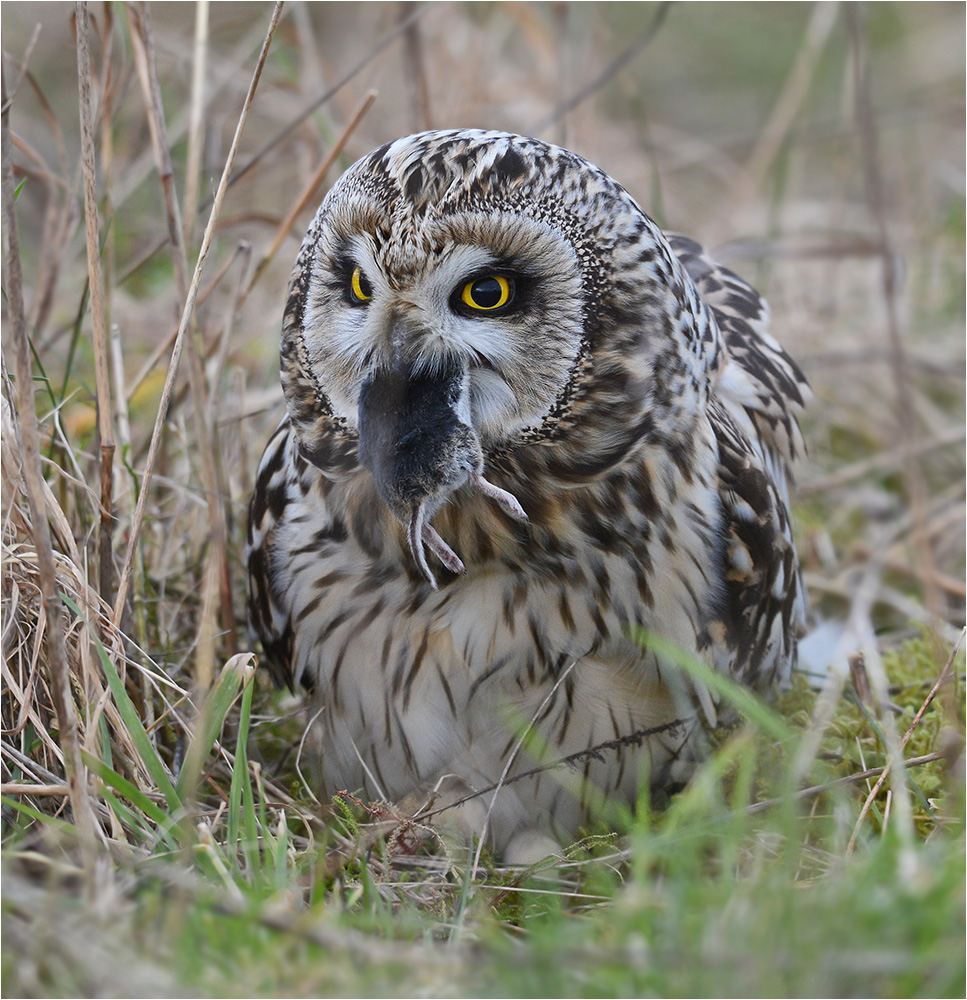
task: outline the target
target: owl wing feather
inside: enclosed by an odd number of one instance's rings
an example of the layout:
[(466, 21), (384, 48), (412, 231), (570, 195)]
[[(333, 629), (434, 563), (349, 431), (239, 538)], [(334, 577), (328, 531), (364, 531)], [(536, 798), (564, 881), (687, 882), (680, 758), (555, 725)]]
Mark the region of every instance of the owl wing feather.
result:
[(728, 354), (710, 402), (710, 416), (719, 451), (719, 494), (723, 508), (725, 538), (723, 592), (716, 614), (707, 624), (709, 653), (718, 669), (756, 688), (787, 682), (796, 660), (796, 640), (805, 627), (805, 598), (790, 524), (788, 489), (791, 462), (805, 452), (797, 417), (812, 394), (800, 369), (769, 333), (769, 310), (764, 298), (742, 278), (713, 260), (695, 240), (672, 234), (668, 241), (713, 313)]
[[(255, 490), (251, 499), (247, 533), (246, 562), (249, 584), (248, 615), (250, 631), (261, 643), (264, 653), (264, 662), (278, 686), (294, 685), (300, 679), (293, 677), (294, 632), (288, 608), (282, 603), (280, 590), (276, 585), (279, 569), (273, 565), (273, 555), (283, 550), (273, 544), (273, 537), (289, 506), (299, 482), (293, 475), (293, 458), (298, 454), (288, 415), (281, 422), (267, 444), (258, 467)], [(308, 676), (302, 680), (311, 689), (312, 678)]]

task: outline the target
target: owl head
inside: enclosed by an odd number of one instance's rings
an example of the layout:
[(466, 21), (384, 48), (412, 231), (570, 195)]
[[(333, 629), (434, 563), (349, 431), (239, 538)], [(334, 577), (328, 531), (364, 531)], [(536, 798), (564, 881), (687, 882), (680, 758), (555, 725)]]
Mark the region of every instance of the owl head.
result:
[[(568, 151), (531, 138), (497, 132), (464, 130), (421, 133), (384, 145), (355, 163), (330, 190), (309, 228), (294, 269), (283, 327), (282, 376), (287, 404), (304, 456), (333, 480), (368, 473), (382, 501), (407, 531), (411, 553), (426, 577), (433, 583), (425, 552), (427, 546), (455, 573), (463, 564), (432, 527), (433, 516), (445, 502), (459, 503), (460, 491), (484, 493), (510, 518), (522, 518), (542, 474), (570, 486), (601, 475), (650, 442), (665, 449), (688, 436), (705, 402), (722, 353), (714, 322), (659, 230), (622, 187), (594, 165)], [(493, 469), (503, 476), (503, 487), (484, 477)]]

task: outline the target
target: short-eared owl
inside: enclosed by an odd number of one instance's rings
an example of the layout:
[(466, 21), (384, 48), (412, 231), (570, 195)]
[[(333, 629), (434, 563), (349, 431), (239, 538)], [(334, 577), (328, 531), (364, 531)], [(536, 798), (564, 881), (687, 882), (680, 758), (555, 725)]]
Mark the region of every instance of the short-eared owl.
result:
[(508, 861), (528, 861), (570, 838), (611, 803), (633, 804), (644, 782), (665, 791), (687, 780), (716, 712), (715, 699), (667, 652), (674, 647), (757, 689), (789, 675), (805, 609), (791, 530), (786, 476), (802, 445), (796, 417), (809, 391), (800, 371), (769, 333), (766, 304), (746, 282), (716, 264), (691, 240), (663, 234), (616, 181), (572, 152), (532, 139), (494, 131), (425, 132), (384, 145), (353, 165), (330, 190), (309, 228), (294, 269), (283, 323), (281, 365), (288, 414), (265, 449), (249, 514), (250, 616), (276, 679), (312, 688), (317, 702), (320, 798), (342, 789), (431, 811), (459, 802), (441, 818), (467, 835), (485, 834)]

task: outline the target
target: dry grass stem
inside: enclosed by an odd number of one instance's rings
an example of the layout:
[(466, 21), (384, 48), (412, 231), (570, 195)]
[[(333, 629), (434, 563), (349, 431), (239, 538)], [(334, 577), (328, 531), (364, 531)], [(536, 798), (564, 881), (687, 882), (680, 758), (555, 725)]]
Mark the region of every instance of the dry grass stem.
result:
[(420, 25), (418, 19), (412, 15), (418, 10), (418, 4), (409, 0), (405, 0), (399, 7), (401, 21), (406, 23), (403, 37), (406, 68), (405, 76), (411, 95), (411, 118), (410, 131), (415, 133), (431, 129), (430, 98)]
[(79, 218), (76, 201), (72, 194), (67, 180), (69, 173), (67, 155), (62, 132), (57, 117), (39, 84), (28, 71), (25, 78), (39, 104), (56, 151), (59, 173), (51, 169), (40, 155), (16, 135), (12, 135), (14, 146), (25, 150), (30, 149), (29, 155), (38, 165), (46, 190), (46, 205), (38, 272), (32, 305), (29, 312), (30, 327), (40, 333), (45, 329), (53, 306), (55, 290), (62, 260), (70, 238)]
[(2, 113), (6, 112), (13, 101), (28, 70), (30, 59), (42, 29), (41, 23), (36, 23), (33, 28), (23, 56), (18, 65), (18, 75), (11, 86), (9, 95), (3, 102)]
[(277, 132), (245, 162), (231, 179), (232, 184), (237, 182), (257, 165), (260, 161), (322, 106), (327, 103), (348, 83), (394, 41), (406, 32), (410, 26), (428, 10), (433, 7), (433, 3), (423, 3), (418, 6), (393, 29), (376, 42), (356, 63), (327, 90), (315, 99), (284, 127)]
[(934, 580), (935, 564), (933, 552), (925, 531), (928, 492), (918, 454), (921, 448), (918, 417), (915, 405), (911, 372), (899, 314), (899, 258), (892, 241), (887, 216), (875, 113), (870, 92), (862, 8), (849, 5), (848, 10), (849, 34), (853, 58), (854, 83), (856, 90), (856, 112), (868, 205), (877, 231), (881, 254), (881, 287), (886, 314), (888, 339), (897, 405), (897, 430), (904, 456), (903, 464), (907, 495), (913, 520), (913, 540), (916, 557), (915, 568), (920, 580), (927, 609), (938, 618), (943, 603)]
[[(150, 353), (138, 372), (128, 384), (127, 397), (129, 401), (142, 385), (159, 362), (172, 347), (178, 335), (179, 326), (175, 325), (171, 330)], [(202, 305), (219, 285), (233, 264), (237, 253), (246, 252), (237, 247), (234, 254), (222, 264), (208, 285), (197, 294), (196, 307)]]
[(659, 32), (672, 5), (670, 2), (663, 2), (658, 5), (649, 23), (639, 37), (616, 58), (599, 74), (556, 107), (554, 111), (531, 126), (528, 130), (530, 134), (539, 135), (609, 83), (624, 67), (630, 63), (646, 49)]
[[(909, 449), (905, 446), (879, 452), (873, 455), (842, 466), (833, 473), (804, 482), (798, 488), (799, 495), (808, 496), (824, 493), (846, 486), (875, 472), (885, 474), (903, 465), (909, 453)], [(917, 455), (925, 456), (936, 450), (963, 442), (967, 436), (967, 430), (962, 427), (950, 427), (930, 439), (918, 442), (915, 447)]]
[[(252, 254), (252, 245), (244, 240), (235, 249), (228, 259), (220, 274), (224, 274), (236, 259), (240, 259), (239, 273), (233, 286), (226, 312), (225, 321), (208, 369), (208, 378), (212, 385), (218, 385), (224, 371), (232, 338), (232, 331), (237, 314), (245, 299), (245, 287)], [(221, 461), (221, 453), (217, 452), (215, 458), (218, 477), (218, 495), (225, 498), (224, 470)], [(216, 431), (218, 423), (214, 405), (214, 397), (209, 396), (209, 410), (206, 416), (206, 423)]]
[(179, 300), (184, 303), (188, 287), (186, 249), (182, 239), (181, 215), (174, 183), (174, 176), (157, 68), (149, 11), (146, 3), (139, 0), (127, 4), (130, 23), (132, 44), (150, 131), (152, 149), (162, 188), (162, 195), (169, 241), (172, 245), (172, 258)]
[(120, 622), (133, 568), (147, 498), (184, 340), (191, 320), (202, 272), (214, 238), (215, 228), (249, 111), (257, 88), (282, 7), (281, 2), (276, 2), (248, 91), (244, 100), (240, 115), (215, 196), (189, 288), (179, 329), (175, 340), (149, 448), (136, 507), (120, 577), (113, 618), (116, 624)]
[[(889, 765), (870, 768), (835, 779), (831, 781), (803, 788), (794, 793), (792, 798), (796, 800), (815, 798), (838, 788), (866, 781), (872, 778), (884, 775)], [(905, 768), (913, 768), (946, 759), (946, 753), (939, 751), (904, 760), (903, 764)], [(779, 806), (785, 802), (787, 798), (770, 798), (754, 803), (743, 810), (744, 815), (752, 815)]]
[(76, 7), (77, 35), (78, 85), (88, 272), (95, 366), (98, 430), (100, 441), (100, 529), (98, 535), (98, 590), (106, 601), (111, 602), (113, 578), (113, 487), (115, 442), (109, 359), (100, 253), (100, 232), (97, 202), (97, 182), (95, 158), (94, 120), (91, 92), (91, 70), (88, 35), (89, 29), (87, 2), (79, 2)]
[(298, 218), (316, 195), (319, 188), (335, 161), (377, 97), (377, 92), (371, 89), (364, 97), (353, 113), (348, 123), (331, 149), (305, 186), (299, 197), (278, 228), (275, 236), (269, 248), (258, 264), (245, 292), (245, 298), (250, 293), (268, 265), (273, 259)]
[(0, 119), (0, 144), (2, 148), (3, 282), (15, 353), (16, 386), (20, 419), (19, 428), (22, 445), (23, 481), (31, 514), (31, 533), (34, 543), (43, 611), (46, 618), (46, 631), (37, 635), (45, 634), (49, 667), (51, 693), (58, 720), (59, 739), (75, 822), (88, 875), (93, 876), (94, 854), (94, 824), (87, 784), (87, 770), (81, 757), (77, 718), (72, 697), (62, 602), (59, 595), (54, 555), (44, 501), (45, 485), (40, 466), (40, 436), (36, 414), (30, 352), (24, 311), (23, 282), (13, 183), (13, 165), (5, 71), (0, 64), (0, 100), (4, 109)]
[[(189, 383), (193, 403), (192, 422), (198, 451), (202, 458), (199, 469), (208, 512), (209, 540), (202, 579), (201, 612), (195, 646), (195, 680), (199, 691), (207, 690), (214, 677), (220, 603), (223, 610), (227, 607), (230, 613), (222, 616), (224, 630), (234, 632), (234, 618), (230, 598), (224, 593), (228, 583), (227, 560), (227, 535), (215, 462), (210, 458), (218, 453), (214, 439), (214, 429), (209, 427), (205, 418), (209, 412), (208, 393), (203, 364), (205, 350), (197, 318), (193, 315), (190, 320), (191, 333), (188, 339), (188, 361)], [(183, 237), (182, 219), (174, 184), (174, 174), (157, 69), (153, 33), (146, 3), (129, 4), (135, 53), (161, 183), (179, 302), (183, 304), (187, 298), (187, 249)]]
[(63, 784), (6, 783), (2, 783), (0, 787), (0, 794), (9, 795), (70, 797), (70, 786)]
[(209, 29), (209, 0), (197, 0), (195, 7), (195, 27), (192, 69), (192, 81), (188, 130), (188, 146), (184, 202), (184, 243), (186, 247), (191, 246), (198, 210), (203, 144), (203, 129)]
[(756, 197), (760, 196), (768, 173), (797, 120), (814, 78), (818, 64), (838, 18), (839, 4), (835, 2), (815, 4), (794, 63), (777, 98), (767, 122), (757, 137), (755, 145), (725, 201), (729, 208), (720, 221), (712, 241), (717, 242), (735, 232), (737, 221)]

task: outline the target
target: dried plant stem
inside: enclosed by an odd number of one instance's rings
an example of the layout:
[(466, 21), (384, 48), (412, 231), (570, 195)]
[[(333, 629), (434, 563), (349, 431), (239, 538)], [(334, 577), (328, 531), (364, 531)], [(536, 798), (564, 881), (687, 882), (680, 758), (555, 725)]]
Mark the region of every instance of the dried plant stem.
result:
[[(228, 304), (225, 311), (225, 321), (209, 366), (209, 379), (212, 384), (217, 384), (223, 374), (228, 356), (235, 319), (245, 297), (244, 291), (252, 254), (252, 245), (247, 241), (240, 241), (232, 255), (227, 259), (226, 264), (231, 265), (238, 258), (241, 262), (237, 278), (233, 286)], [(217, 420), (213, 400), (209, 396), (209, 410), (205, 417), (209, 426), (217, 428)], [(220, 454), (216, 453), (216, 469), (221, 470)], [(220, 478), (219, 495), (225, 496), (222, 482)]]
[[(404, 20), (382, 38), (367, 52), (331, 87), (309, 105), (296, 117), (271, 138), (242, 165), (229, 181), (229, 186), (233, 185), (251, 170), (314, 113), (336, 95), (340, 90), (407, 29), (409, 25), (434, 5), (424, 2)], [(118, 283), (122, 284), (166, 244), (168, 237), (162, 237), (118, 276)], [(143, 172), (129, 172), (130, 178), (126, 190), (121, 193), (118, 203), (124, 200), (138, 185), (143, 178)], [(230, 65), (240, 60), (247, 47), (247, 41), (240, 44), (226, 62)], [(217, 79), (206, 95), (208, 105), (222, 88)], [(179, 127), (172, 128), (172, 134), (179, 136), (184, 129), (184, 123)], [(210, 198), (201, 204), (203, 209), (211, 204)]]
[(193, 312), (202, 273), (214, 238), (215, 228), (248, 115), (282, 9), (282, 2), (276, 2), (248, 91), (244, 100), (238, 123), (214, 199), (197, 260), (174, 345), (153, 431), (119, 582), (113, 615), (115, 625), (120, 622), (129, 585), (144, 516), (144, 511), (181, 354)]
[[(171, 331), (154, 349), (139, 371), (127, 386), (127, 399), (130, 400), (163, 356), (171, 349), (178, 334), (178, 326), (175, 326)], [(219, 284), (234, 262), (236, 256), (241, 252), (238, 246), (233, 253), (221, 266), (208, 285), (198, 293), (196, 305), (202, 305)]]
[(334, 84), (324, 93), (313, 101), (298, 115), (273, 136), (243, 164), (231, 179), (232, 185), (238, 181), (253, 168), (286, 137), (294, 131), (319, 108), (326, 103), (381, 52), (408, 29), (410, 25), (435, 5), (431, 3), (422, 3), (377, 42)]
[[(867, 780), (871, 778), (884, 775), (889, 765), (867, 769), (863, 771), (841, 777), (828, 782), (803, 788), (791, 795), (794, 800), (801, 800), (814, 798), (834, 789)], [(752, 815), (770, 809), (787, 801), (787, 797), (780, 797), (756, 802), (742, 810), (743, 815)], [(922, 756), (905, 760), (904, 767), (909, 768), (923, 765), (944, 759), (944, 752), (933, 752)]]
[(19, 72), (12, 85), (9, 97), (4, 99), (3, 113), (7, 112), (7, 104), (12, 102), (27, 72), (30, 59), (41, 31), (41, 23), (36, 23), (33, 29), (22, 59), (20, 62)]
[[(552, 12), (554, 28), (554, 42), (556, 81), (559, 94), (566, 93), (574, 72), (574, 49), (571, 36), (574, 10), (569, 4), (560, 2), (552, 4)], [(557, 119), (554, 142), (565, 148), (569, 142), (568, 116), (566, 112)]]
[(0, 99), (3, 109), (0, 115), (0, 167), (2, 174), (3, 283), (15, 356), (16, 383), (22, 443), (24, 483), (31, 515), (46, 632), (51, 691), (59, 728), (58, 739), (63, 756), (73, 815), (88, 876), (93, 877), (95, 824), (87, 787), (87, 771), (82, 759), (77, 718), (71, 691), (70, 670), (67, 657), (62, 603), (59, 595), (50, 529), (47, 519), (40, 459), (40, 436), (35, 409), (32, 370), (23, 299), (23, 284), (16, 216), (9, 114), (5, 74), (0, 64)]
[(148, 9), (144, 2), (128, 3), (132, 45), (144, 100), (155, 159), (160, 178), (169, 239), (173, 246), (173, 261), (179, 297), (183, 302), (187, 292), (187, 267), (186, 254), (182, 238), (181, 216), (174, 186), (174, 175), (164, 116)]
[(202, 152), (204, 103), (207, 65), (209, 18), (209, 0), (195, 0), (195, 27), (191, 98), (188, 131), (188, 147), (184, 204), (184, 243), (186, 247), (191, 245), (198, 210)]
[[(203, 365), (204, 345), (194, 316), (191, 320), (188, 356), (189, 380), (193, 404), (193, 428), (200, 461), (199, 470), (207, 503), (210, 542), (205, 555), (205, 569), (202, 579), (201, 615), (196, 643), (195, 670), (199, 690), (207, 689), (214, 678), (218, 616), (216, 594), (229, 579), (227, 564), (227, 531), (212, 457), (218, 450), (204, 418), (209, 410), (207, 401), (208, 393)], [(130, 4), (133, 43), (152, 139), (152, 144), (160, 177), (179, 300), (183, 304), (187, 298), (187, 252), (177, 196), (156, 60), (153, 34), (147, 4), (140, 2)], [(224, 624), (229, 631), (233, 625), (233, 614)], [(231, 607), (230, 602), (222, 599), (222, 608)]]
[(253, 288), (291, 230), (294, 223), (312, 199), (335, 160), (339, 156), (348, 140), (372, 105), (377, 96), (376, 90), (370, 90), (357, 107), (342, 133), (328, 154), (308, 182), (294, 205), (278, 228), (272, 243), (259, 262), (244, 294), (246, 298)]
[(113, 545), (113, 470), (115, 442), (112, 414), (109, 356), (104, 306), (103, 281), (101, 269), (93, 111), (91, 95), (91, 70), (88, 38), (89, 24), (87, 2), (78, 2), (76, 35), (79, 91), (79, 105), (89, 290), (93, 333), (98, 424), (100, 443), (100, 520), (98, 539), (98, 591), (109, 604), (112, 598)]
[(37, 257), (39, 264), (29, 322), (30, 328), (40, 335), (46, 326), (53, 306), (58, 275), (63, 256), (78, 216), (75, 199), (69, 191), (67, 155), (59, 123), (42, 90), (28, 73), (26, 78), (39, 102), (55, 145), (60, 173), (56, 175), (49, 169), (41, 156), (20, 137), (12, 136), (14, 146), (22, 150), (40, 167), (42, 179), (47, 188), (48, 203), (44, 223), (41, 249)]
[(603, 87), (612, 79), (628, 64), (644, 51), (658, 33), (672, 5), (668, 0), (658, 5), (649, 23), (641, 35), (600, 73), (557, 106), (551, 113), (527, 128), (527, 134), (538, 135), (561, 119), (585, 100)]
[(483, 846), (486, 840), (486, 834), (495, 805), (501, 789), (506, 783), (511, 768), (524, 744), (536, 725), (544, 716), (545, 710), (554, 698), (559, 688), (577, 664), (577, 660), (573, 660), (561, 673), (530, 720), (526, 728), (517, 741), (506, 762), (494, 789), (485, 816), (482, 828), (478, 833), (478, 842), (473, 861), (470, 878), (476, 880)]
[(411, 131), (416, 132), (431, 129), (430, 99), (420, 27), (418, 20), (410, 16), (416, 11), (418, 5), (410, 0), (405, 0), (400, 6), (400, 20), (407, 24), (404, 34), (404, 56), (406, 69), (404, 75), (411, 93)]
[(849, 4), (847, 9), (856, 93), (856, 113), (868, 206), (877, 229), (882, 265), (882, 293), (886, 312), (888, 341), (897, 400), (897, 431), (903, 455), (905, 486), (912, 517), (912, 540), (916, 561), (915, 571), (919, 579), (927, 609), (937, 617), (942, 606), (941, 595), (935, 581), (936, 573), (933, 554), (926, 528), (928, 499), (927, 489), (918, 455), (921, 447), (912, 387), (911, 368), (903, 338), (899, 314), (899, 261), (893, 246), (888, 225), (875, 118), (868, 80), (862, 10)]
[(845, 852), (846, 856), (850, 855), (855, 848), (861, 826), (886, 780), (895, 769), (904, 767), (902, 756), (903, 750), (918, 727), (924, 715), (942, 688), (950, 678), (954, 661), (962, 643), (967, 629), (962, 629), (960, 636), (951, 651), (941, 673), (922, 704), (904, 735), (900, 740), (896, 750), (882, 770), (876, 782), (870, 791), (860, 811)]
[(781, 91), (730, 196), (722, 200), (728, 207), (728, 214), (722, 226), (723, 234), (735, 232), (735, 220), (760, 192), (767, 173), (780, 151), (798, 115), (812, 83), (820, 59), (837, 19), (839, 3), (815, 3), (797, 56)]
[(130, 448), (131, 442), (130, 422), (124, 376), (122, 342), (120, 327), (116, 324), (112, 324), (110, 334), (110, 340), (112, 360), (112, 368), (115, 384), (115, 392), (117, 428), (123, 456), (125, 448)]
[(3, 783), (0, 787), (0, 794), (7, 795), (18, 795), (51, 796), (70, 797), (70, 786), (61, 784)]
[[(905, 446), (878, 453), (843, 466), (832, 473), (798, 485), (796, 495), (803, 497), (831, 492), (863, 478), (871, 473), (886, 474), (897, 466), (901, 466), (907, 457), (908, 450)], [(955, 426), (917, 444), (915, 453), (922, 456), (939, 449), (962, 442), (967, 434), (965, 428)]]

